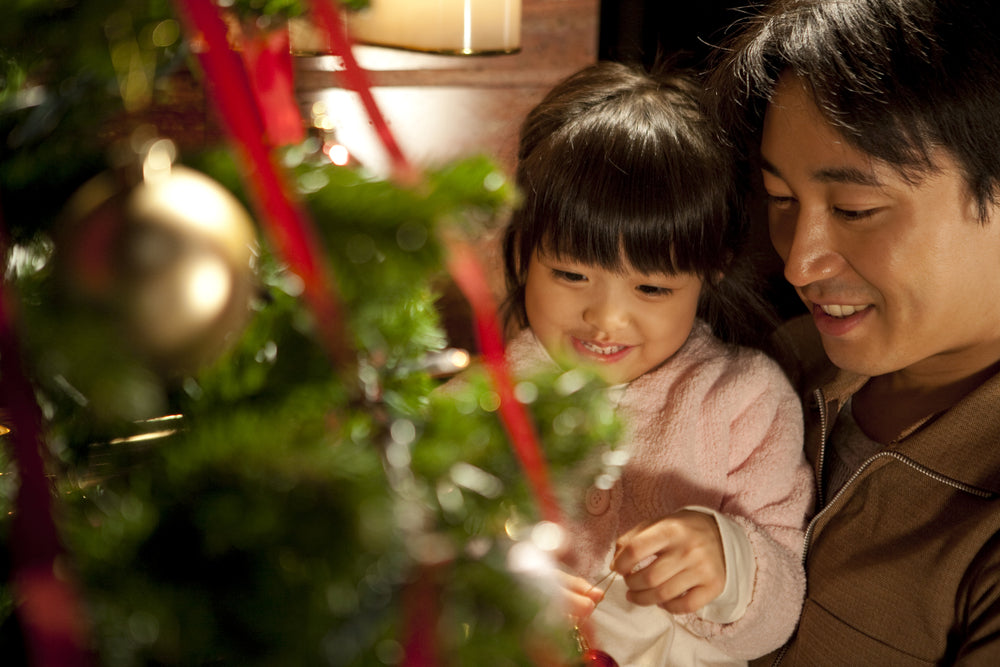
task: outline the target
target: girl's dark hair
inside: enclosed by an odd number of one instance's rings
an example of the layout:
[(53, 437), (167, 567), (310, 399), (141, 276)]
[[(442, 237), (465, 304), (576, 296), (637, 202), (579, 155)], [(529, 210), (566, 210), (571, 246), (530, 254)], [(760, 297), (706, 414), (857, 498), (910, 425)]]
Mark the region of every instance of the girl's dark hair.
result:
[(764, 112), (779, 77), (789, 71), (807, 83), (821, 112), (856, 148), (895, 167), (900, 174), (913, 182), (935, 169), (933, 151), (944, 147), (960, 166), (984, 222), (997, 193), (1000, 168), (1000, 53), (995, 43), (1000, 31), (1000, 4), (992, 0), (778, 0), (745, 19), (738, 33), (719, 51), (707, 85), (718, 120), (752, 160), (758, 154)]
[(699, 86), (688, 72), (660, 68), (652, 72), (621, 63), (601, 62), (564, 79), (531, 111), (521, 129), (516, 179), (524, 200), (512, 216), (503, 238), (504, 265), (508, 296), (504, 311), (509, 325), (528, 326), (524, 298), (529, 263), (535, 250), (614, 271), (630, 268), (643, 272), (695, 273), (705, 281), (698, 313), (724, 342), (760, 347), (773, 322), (748, 265), (741, 255), (749, 227), (741, 206), (734, 205), (734, 160), (704, 110)]

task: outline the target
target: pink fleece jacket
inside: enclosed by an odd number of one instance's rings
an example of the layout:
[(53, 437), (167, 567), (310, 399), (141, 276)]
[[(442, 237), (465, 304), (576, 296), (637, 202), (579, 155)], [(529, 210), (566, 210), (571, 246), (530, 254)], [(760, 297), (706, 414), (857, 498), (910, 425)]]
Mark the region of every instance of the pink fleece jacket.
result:
[[(663, 365), (629, 383), (618, 405), (627, 432), (622, 444), (631, 455), (617, 483), (607, 492), (590, 487), (572, 528), (577, 573), (594, 581), (605, 573), (616, 538), (640, 523), (659, 519), (687, 506), (705, 506), (728, 516), (745, 528), (754, 554), (756, 574), (751, 601), (742, 618), (727, 624), (710, 623), (692, 614), (676, 618), (688, 630), (735, 658), (750, 659), (780, 647), (792, 633), (800, 613), (806, 585), (801, 560), (804, 525), (813, 503), (814, 481), (804, 455), (801, 403), (776, 363), (759, 351), (728, 348), (712, 336), (707, 325), (699, 322), (683, 347)], [(508, 359), (516, 375), (553, 362), (532, 333), (525, 330), (508, 345)]]

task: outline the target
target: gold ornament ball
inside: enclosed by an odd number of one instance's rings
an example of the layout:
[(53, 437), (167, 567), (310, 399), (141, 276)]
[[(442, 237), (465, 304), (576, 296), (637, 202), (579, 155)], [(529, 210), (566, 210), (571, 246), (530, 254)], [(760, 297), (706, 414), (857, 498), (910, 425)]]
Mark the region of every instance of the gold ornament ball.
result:
[(141, 183), (125, 187), (113, 173), (102, 174), (83, 186), (68, 203), (66, 219), (57, 242), (58, 265), (69, 292), (84, 302), (109, 312), (155, 369), (168, 376), (189, 375), (217, 358), (237, 337), (249, 320), (256, 284), (253, 270), (256, 242), (253, 221), (235, 196), (214, 180), (201, 173), (177, 164), (157, 171), (148, 171)]

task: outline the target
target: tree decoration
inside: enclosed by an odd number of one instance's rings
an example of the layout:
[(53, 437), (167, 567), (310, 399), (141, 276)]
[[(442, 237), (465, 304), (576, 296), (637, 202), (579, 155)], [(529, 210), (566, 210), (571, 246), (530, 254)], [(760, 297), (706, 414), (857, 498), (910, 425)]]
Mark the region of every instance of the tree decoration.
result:
[(449, 263), (450, 272), (472, 305), (476, 321), (478, 338), (483, 354), (483, 358), (499, 395), (499, 406), (513, 446), (520, 457), (533, 488), (543, 516), (554, 523), (561, 523), (562, 516), (551, 490), (546, 467), (534, 425), (516, 398), (513, 384), (505, 366), (502, 335), (497, 315), (498, 311), (483, 271), (468, 244), (454, 239), (450, 245), (451, 255)]
[(348, 87), (358, 94), (382, 144), (391, 159), (396, 178), (403, 182), (410, 181), (414, 176), (409, 173), (411, 168), (396, 141), (374, 99), (367, 78), (355, 59), (351, 49), (352, 43), (333, 0), (309, 0), (313, 14), (328, 38), (333, 52), (341, 56), (344, 62), (344, 74)]
[[(159, 0), (98, 0), (70, 6), (33, 0), (1, 32), (32, 27), (46, 45), (75, 26), (81, 53), (107, 50), (107, 21), (130, 28), (158, 80), (151, 97), (154, 102), (181, 62), (193, 63), (234, 149), (180, 150), (174, 164), (221, 185), (253, 210), (262, 229), (249, 320), (231, 328), (231, 344), (167, 379), (139, 349), (147, 339), (121, 340), (103, 309), (73, 306), (59, 282), (67, 250), (56, 218), (31, 209), (48, 159), (61, 159), (60, 206), (90, 178), (109, 171), (109, 141), (75, 155), (75, 163), (35, 147), (70, 144), (80, 130), (121, 118), (119, 70), (103, 64), (91, 70), (96, 82), (82, 108), (48, 74), (72, 80), (71, 64), (101, 60), (67, 57), (45, 67), (26, 42), (6, 55), (13, 100), (33, 85), (64, 114), (43, 132), (37, 106), (0, 106), (0, 127), (13, 150), (0, 157), (0, 194), (15, 243), (6, 249), (7, 275), (17, 305), (2, 331), (20, 337), (20, 353), (4, 348), (0, 361), (22, 360), (29, 388), (17, 394), (36, 407), (38, 429), (10, 424), (11, 460), (0, 457), (0, 537), (11, 543), (11, 516), (51, 516), (48, 552), (71, 577), (61, 610), (89, 630), (85, 653), (101, 666), (174, 665), (566, 664), (574, 658), (570, 628), (546, 603), (559, 544), (559, 494), (590, 484), (584, 455), (598, 443), (613, 442), (619, 431), (599, 383), (577, 371), (512, 381), (502, 364), (502, 340), (477, 268), (450, 239), (475, 235), (476, 226), (504, 214), (515, 201), (512, 185), (488, 158), (472, 158), (386, 182), (358, 169), (334, 167), (309, 141), (282, 146), (264, 121), (244, 60), (234, 52), (218, 9), (207, 2), (177, 2), (178, 18)], [(476, 308), (485, 363), (444, 388), (427, 371), (427, 358), (448, 346), (436, 309), (437, 288), (449, 265)], [(0, 649), (11, 664), (31, 664), (31, 604), (41, 597), (13, 597), (17, 566), (0, 558)], [(303, 6), (293, 0), (238, 0), (230, 5), (236, 25), (276, 25)], [(180, 17), (184, 44), (147, 42), (144, 36)], [(22, 455), (23, 443), (34, 441), (50, 479), (38, 487), (40, 466)], [(38, 497), (15, 510), (16, 489), (43, 497), (49, 484), (51, 515)], [(112, 268), (89, 253), (96, 276)], [(84, 229), (97, 230), (95, 218), (83, 216)], [(1, 409), (18, 406), (9, 392)]]
[[(190, 374), (216, 358), (239, 334), (249, 318), (255, 289), (253, 270), (257, 243), (254, 225), (241, 203), (224, 187), (198, 171), (174, 163), (174, 148), (170, 141), (152, 139), (135, 158), (141, 161), (141, 180), (130, 185), (126, 174), (103, 173), (85, 184), (69, 201), (64, 221), (56, 231), (59, 254), (54, 261), (63, 292), (76, 300), (81, 308), (96, 308), (113, 316), (134, 348), (163, 376), (173, 378)], [(127, 165), (139, 173), (139, 164)]]
[(191, 43), (206, 76), (210, 97), (234, 144), (246, 160), (245, 174), (265, 225), (274, 243), (304, 284), (304, 296), (311, 306), (331, 358), (341, 367), (351, 366), (350, 347), (342, 329), (342, 320), (330, 280), (330, 273), (323, 260), (315, 255), (312, 226), (304, 211), (293, 198), (272, 153), (274, 138), (267, 135), (247, 74), (238, 55), (228, 47), (226, 27), (217, 10), (209, 3), (198, 0), (176, 0), (187, 25)]

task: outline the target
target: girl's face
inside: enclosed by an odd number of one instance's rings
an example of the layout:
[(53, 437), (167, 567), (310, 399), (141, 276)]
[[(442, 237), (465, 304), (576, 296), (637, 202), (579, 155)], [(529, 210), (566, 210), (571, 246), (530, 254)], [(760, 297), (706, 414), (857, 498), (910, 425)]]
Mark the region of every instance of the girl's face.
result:
[(556, 361), (584, 364), (595, 368), (610, 385), (629, 382), (662, 364), (684, 344), (693, 326), (703, 281), (695, 274), (683, 273), (675, 275), (642, 273), (630, 268), (618, 273), (570, 260), (561, 260), (536, 252), (530, 261), (525, 289), (525, 305), (529, 325), (546, 350)]

